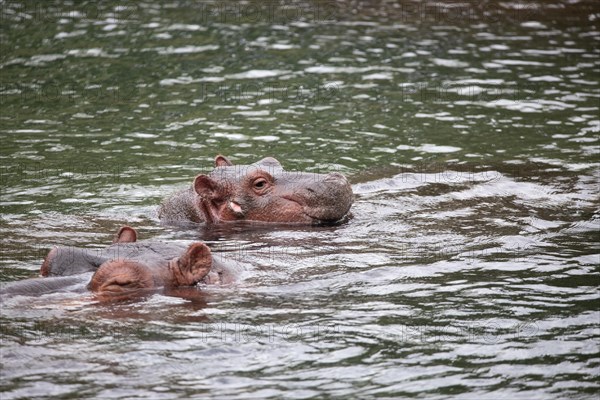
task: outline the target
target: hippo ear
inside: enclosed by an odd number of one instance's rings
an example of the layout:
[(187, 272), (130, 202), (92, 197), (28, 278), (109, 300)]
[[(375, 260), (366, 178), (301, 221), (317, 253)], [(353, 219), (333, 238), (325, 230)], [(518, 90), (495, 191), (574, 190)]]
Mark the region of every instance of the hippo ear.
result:
[(183, 262), (188, 265), (195, 264), (205, 264), (212, 265), (212, 254), (210, 248), (205, 244), (201, 242), (197, 242), (190, 245), (185, 254), (182, 258)]
[(233, 163), (226, 157), (222, 155), (217, 155), (215, 159), (215, 167), (220, 167), (233, 166)]
[(276, 159), (272, 157), (266, 157), (258, 162), (257, 164), (269, 167), (277, 167), (282, 168), (282, 166), (280, 162)]
[(213, 197), (216, 192), (217, 192), (218, 188), (218, 183), (216, 182), (206, 175), (199, 175), (195, 178), (193, 186), (196, 193), (202, 197), (209, 198)]
[(209, 273), (212, 266), (212, 255), (208, 246), (201, 242), (197, 242), (190, 245), (185, 254), (179, 258), (177, 265), (178, 267), (172, 269), (174, 276), (174, 280), (175, 286), (188, 286), (193, 285), (200, 281)]
[(115, 235), (113, 239), (113, 243), (127, 243), (136, 242), (137, 240), (137, 233), (135, 229), (131, 227), (127, 226), (122, 226), (119, 230)]
[(54, 247), (48, 254), (44, 260), (42, 265), (40, 269), (40, 275), (45, 277), (50, 275), (51, 271), (51, 267), (53, 260), (53, 259), (57, 258), (59, 251), (58, 247)]

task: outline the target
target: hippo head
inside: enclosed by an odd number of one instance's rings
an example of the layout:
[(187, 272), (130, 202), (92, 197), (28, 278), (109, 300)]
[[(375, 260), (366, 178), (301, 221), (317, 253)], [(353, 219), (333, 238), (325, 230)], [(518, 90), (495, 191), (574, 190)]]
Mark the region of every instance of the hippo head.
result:
[(88, 286), (91, 291), (105, 295), (124, 293), (142, 289), (149, 289), (162, 286), (170, 287), (193, 286), (208, 274), (212, 265), (212, 258), (210, 249), (203, 243), (198, 242), (190, 245), (183, 255), (167, 261), (165, 265), (161, 263), (150, 265), (139, 260), (117, 259), (108, 261), (102, 264), (93, 276)]
[(194, 179), (193, 189), (198, 195), (198, 207), (206, 222), (213, 223), (224, 221), (247, 220), (268, 222), (321, 224), (322, 223), (333, 223), (340, 220), (347, 215), (353, 200), (353, 193), (350, 185), (344, 175), (337, 173), (322, 174), (285, 171), (279, 162), (274, 158), (268, 157), (250, 165), (235, 166), (225, 157), (220, 155), (215, 158), (215, 169), (208, 175), (199, 175)]
[(203, 242), (196, 242), (186, 247), (180, 244), (154, 241), (137, 241), (137, 230), (128, 226), (122, 226), (114, 237), (112, 245), (102, 249), (87, 249), (71, 247), (55, 247), (47, 254), (40, 271), (41, 275), (59, 277), (95, 271), (88, 286), (90, 290), (98, 294), (110, 295), (127, 293), (142, 289), (151, 289), (161, 287), (171, 287), (192, 286), (204, 279), (213, 267), (213, 260), (210, 249)]

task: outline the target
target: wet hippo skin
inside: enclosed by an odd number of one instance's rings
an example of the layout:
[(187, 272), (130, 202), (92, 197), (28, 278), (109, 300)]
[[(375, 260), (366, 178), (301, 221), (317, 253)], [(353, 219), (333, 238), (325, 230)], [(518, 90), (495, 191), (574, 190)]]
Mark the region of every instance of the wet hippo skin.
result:
[(204, 243), (198, 242), (187, 245), (176, 243), (167, 243), (149, 240), (137, 242), (137, 232), (129, 226), (123, 226), (116, 234), (112, 245), (102, 249), (85, 249), (70, 247), (56, 247), (51, 250), (41, 266), (40, 273), (44, 278), (30, 279), (10, 284), (2, 288), (0, 295), (10, 294), (35, 295), (57, 290), (89, 281), (87, 288), (95, 293), (105, 295), (130, 293), (144, 289), (171, 288), (196, 285), (197, 283), (214, 284), (232, 282), (235, 278), (232, 266), (220, 257), (213, 257), (211, 251)]
[(85, 285), (90, 281), (91, 273), (84, 273), (70, 276), (47, 278), (31, 278), (15, 282), (11, 282), (7, 284), (0, 289), (0, 298), (19, 295), (24, 296), (38, 296), (49, 293), (61, 291), (83, 292), (87, 290)]
[(348, 214), (353, 201), (352, 187), (341, 173), (322, 174), (286, 171), (276, 159), (268, 157), (250, 165), (235, 165), (224, 156), (220, 155), (215, 158), (215, 169), (207, 175), (201, 174), (195, 178), (192, 186), (176, 193), (164, 201), (159, 210), (159, 217), (163, 222), (172, 223), (191, 221), (198, 223), (203, 222), (211, 224), (240, 220), (283, 223), (318, 224), (334, 223), (344, 219)]

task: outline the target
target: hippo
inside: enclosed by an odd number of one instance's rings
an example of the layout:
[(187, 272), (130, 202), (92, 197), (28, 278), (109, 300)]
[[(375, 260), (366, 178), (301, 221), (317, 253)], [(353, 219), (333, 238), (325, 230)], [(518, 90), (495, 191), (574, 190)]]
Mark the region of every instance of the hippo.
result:
[(90, 281), (91, 273), (83, 273), (65, 277), (39, 278), (33, 278), (7, 283), (0, 288), (0, 300), (4, 300), (5, 298), (18, 295), (25, 296), (39, 296), (45, 294), (56, 292), (82, 292), (86, 291), (86, 283)]
[(353, 194), (351, 186), (345, 176), (339, 173), (322, 174), (285, 171), (279, 161), (270, 156), (250, 165), (234, 165), (226, 156), (218, 155), (215, 159), (215, 168), (209, 173), (196, 176), (191, 187), (177, 192), (163, 202), (159, 209), (158, 214), (161, 221), (168, 223), (190, 222), (212, 224), (234, 221), (253, 221), (271, 223), (289, 223), (318, 225), (338, 223), (350, 216), (349, 211), (353, 201)]
[(70, 247), (55, 247), (47, 255), (39, 272), (44, 278), (30, 279), (13, 283), (2, 289), (1, 294), (21, 294), (32, 295), (52, 291), (86, 282), (90, 279), (86, 288), (102, 297), (132, 293), (145, 289), (172, 288), (195, 285), (199, 283), (211, 284), (230, 283), (235, 279), (233, 269), (221, 257), (214, 257), (206, 244), (197, 241), (188, 246), (182, 244), (153, 241), (137, 241), (137, 230), (128, 226), (122, 226), (113, 238), (113, 244), (103, 249), (85, 249)]

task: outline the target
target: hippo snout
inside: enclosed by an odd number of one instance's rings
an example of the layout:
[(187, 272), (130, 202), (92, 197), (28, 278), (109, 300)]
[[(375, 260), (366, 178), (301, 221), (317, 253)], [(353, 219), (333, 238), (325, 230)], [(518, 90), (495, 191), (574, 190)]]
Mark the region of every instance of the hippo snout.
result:
[(313, 184), (306, 187), (305, 196), (306, 200), (305, 207), (305, 213), (317, 223), (326, 222), (334, 222), (343, 218), (348, 212), (353, 202), (353, 194), (351, 186), (346, 177), (342, 173), (333, 172), (324, 176)]
[(327, 176), (323, 179), (326, 181), (330, 181), (339, 182), (343, 184), (348, 184), (347, 178), (342, 174), (340, 173), (334, 172), (326, 175)]

